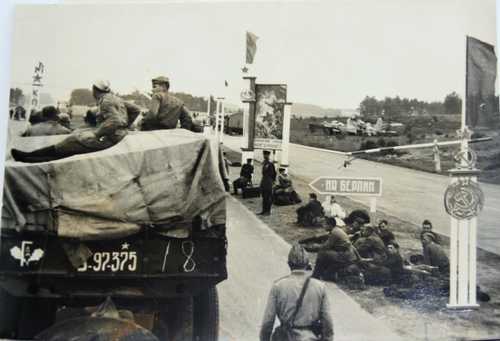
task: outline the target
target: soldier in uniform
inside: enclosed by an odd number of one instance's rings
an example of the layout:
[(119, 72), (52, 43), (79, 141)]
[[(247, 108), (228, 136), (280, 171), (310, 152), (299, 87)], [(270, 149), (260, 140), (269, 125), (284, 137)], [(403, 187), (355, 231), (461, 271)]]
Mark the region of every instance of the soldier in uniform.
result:
[(59, 143), (40, 149), (30, 152), (23, 152), (12, 148), (11, 154), (16, 161), (31, 163), (44, 162), (63, 158), (78, 154), (88, 153), (106, 149), (113, 146), (122, 140), (126, 136), (128, 123), (127, 110), (123, 100), (115, 95), (111, 93), (110, 86), (108, 81), (98, 81), (93, 84), (92, 91), (98, 106), (98, 111), (96, 115), (96, 127), (92, 129), (77, 130)]
[(179, 121), (182, 128), (197, 132), (202, 132), (202, 128), (198, 125), (194, 124), (189, 112), (182, 101), (172, 95), (168, 92), (170, 85), (169, 78), (162, 76), (152, 79), (152, 87), (153, 94), (151, 104), (148, 112), (143, 119), (141, 125), (141, 130), (175, 129)]
[[(309, 265), (309, 261), (306, 250), (296, 243), (290, 250), (288, 258), (288, 264), (291, 270), (291, 274), (276, 281), (273, 285), (267, 303), (260, 332), (260, 341), (271, 341), (275, 318), (278, 317), (281, 326), (290, 326), (290, 333), (295, 341), (313, 341), (318, 340), (329, 341), (333, 341), (333, 326), (328, 295), (324, 283), (316, 279), (310, 278), (309, 282), (304, 294), (302, 304), (293, 316), (299, 296), (305, 284), (309, 277), (305, 270)], [(321, 321), (321, 330), (315, 331), (313, 327), (316, 321)], [(315, 334), (319, 332), (321, 337)]]
[(395, 237), (392, 231), (389, 230), (387, 220), (384, 219), (379, 222), (379, 224), (375, 231), (377, 234), (382, 240), (383, 241), (385, 246), (387, 247), (391, 242), (395, 242)]
[(360, 270), (357, 265), (359, 258), (354, 248), (351, 243), (348, 235), (340, 227), (336, 226), (336, 220), (330, 217), (326, 219), (327, 225), (326, 229), (328, 233), (325, 240), (320, 243), (311, 243), (305, 247), (307, 251), (314, 252), (318, 252), (315, 267), (313, 273), (313, 277), (324, 280), (330, 280), (334, 281), (343, 277), (352, 277), (359, 276)]
[(70, 134), (71, 130), (59, 123), (58, 110), (53, 106), (47, 106), (42, 109), (42, 113), (43, 121), (32, 125), (23, 133), (23, 136), (44, 136), (57, 135)]
[(367, 262), (362, 264), (362, 268), (367, 284), (380, 284), (387, 283), (391, 277), (391, 272), (385, 265), (387, 258), (387, 253), (384, 243), (375, 232), (373, 227), (365, 224), (361, 229), (361, 237), (354, 242), (354, 246), (363, 258), (372, 260), (372, 262)]
[(263, 154), (264, 160), (262, 166), (262, 177), (261, 181), (260, 186), (262, 197), (262, 212), (259, 213), (259, 215), (270, 215), (273, 198), (273, 185), (276, 179), (276, 171), (274, 165), (270, 160), (270, 152), (264, 149)]
[(251, 184), (252, 182), (252, 175), (254, 171), (254, 167), (252, 164), (252, 159), (250, 158), (246, 159), (247, 163), (242, 166), (241, 169), (240, 173), (240, 177), (233, 182), (233, 186), (234, 194), (238, 194), (238, 189), (241, 188), (241, 189), (245, 188)]

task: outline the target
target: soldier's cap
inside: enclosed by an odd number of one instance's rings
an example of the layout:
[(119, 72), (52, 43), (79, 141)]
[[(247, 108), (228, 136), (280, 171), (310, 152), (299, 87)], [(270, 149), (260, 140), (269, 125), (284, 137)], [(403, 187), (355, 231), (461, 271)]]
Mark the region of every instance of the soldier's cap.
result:
[(110, 92), (110, 82), (106, 80), (98, 80), (93, 83), (93, 87), (94, 87), (103, 92)]
[(288, 258), (288, 264), (293, 267), (306, 268), (309, 264), (309, 258), (307, 252), (304, 248), (304, 247), (297, 243), (294, 243), (289, 253)]
[(169, 78), (164, 76), (160, 76), (156, 77), (152, 79), (152, 83), (167, 84), (169, 84)]
[(267, 150), (263, 150), (263, 155), (270, 155), (271, 152)]

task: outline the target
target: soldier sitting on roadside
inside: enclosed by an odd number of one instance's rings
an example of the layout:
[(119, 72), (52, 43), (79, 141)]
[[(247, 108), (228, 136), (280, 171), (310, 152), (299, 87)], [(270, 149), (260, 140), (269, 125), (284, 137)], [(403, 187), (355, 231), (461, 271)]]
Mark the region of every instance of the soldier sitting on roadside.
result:
[(279, 168), (278, 180), (278, 184), (274, 186), (273, 191), (274, 204), (283, 206), (286, 205), (291, 205), (302, 202), (299, 196), (296, 192), (293, 187), (292, 181), (289, 177), (287, 173), (285, 168)]
[(241, 167), (240, 176), (239, 178), (234, 181), (233, 182), (233, 190), (235, 195), (238, 194), (238, 189), (242, 189), (247, 187), (252, 184), (252, 176), (254, 172), (254, 167), (252, 164), (252, 159), (248, 157), (246, 164), (245, 164)]
[(390, 243), (395, 241), (395, 237), (393, 233), (388, 229), (388, 223), (386, 219), (380, 221), (378, 226), (375, 231), (380, 238), (381, 238), (384, 243), (385, 246), (387, 247)]
[(385, 265), (387, 258), (386, 249), (383, 242), (375, 232), (373, 227), (365, 224), (361, 229), (361, 235), (354, 245), (361, 257), (373, 260), (372, 261), (363, 263), (362, 270), (367, 284), (383, 284), (389, 282), (391, 276), (391, 272)]
[(336, 222), (334, 218), (326, 218), (327, 225), (326, 230), (328, 234), (319, 238), (312, 238), (301, 241), (307, 251), (314, 252), (318, 252), (316, 262), (313, 273), (313, 277), (324, 280), (336, 281), (344, 278), (355, 277), (359, 278), (360, 270), (357, 265), (358, 259), (357, 255), (350, 241), (348, 236), (340, 227), (336, 226)]
[(296, 210), (297, 214), (297, 222), (299, 225), (307, 227), (312, 226), (317, 226), (320, 224), (320, 220), (324, 215), (323, 208), (321, 204), (317, 199), (317, 195), (314, 193), (309, 193), (309, 202), (305, 205), (300, 207)]
[(422, 230), (420, 234), (420, 238), (422, 239), (423, 234), (426, 233), (432, 234), (434, 238), (435, 243), (440, 244), (441, 244), (441, 239), (439, 235), (433, 231), (432, 232), (433, 227), (431, 222), (429, 220), (425, 219), (422, 223)]

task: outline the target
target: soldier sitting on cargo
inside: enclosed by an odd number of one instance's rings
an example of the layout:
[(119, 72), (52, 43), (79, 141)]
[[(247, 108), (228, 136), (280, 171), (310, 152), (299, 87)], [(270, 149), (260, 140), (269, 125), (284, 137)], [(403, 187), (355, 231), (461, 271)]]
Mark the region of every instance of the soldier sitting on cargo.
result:
[(252, 159), (248, 157), (247, 162), (247, 163), (242, 166), (241, 169), (240, 173), (240, 177), (233, 181), (233, 190), (235, 195), (238, 194), (238, 189), (242, 189), (247, 187), (252, 184), (252, 176), (254, 171), (254, 167), (252, 164)]
[[(31, 125), (27, 129), (23, 134), (23, 136), (42, 136), (57, 135), (70, 134), (71, 130), (65, 127), (59, 123), (58, 110), (53, 106), (47, 106), (42, 109), (41, 122), (36, 123)], [(32, 119), (30, 116), (30, 121)]]
[(194, 123), (189, 112), (182, 101), (172, 95), (168, 91), (171, 83), (167, 77), (160, 76), (152, 80), (153, 94), (149, 112), (144, 116), (140, 125), (141, 130), (175, 129), (179, 121), (182, 128), (196, 132), (202, 132), (202, 128)]
[(88, 153), (106, 149), (113, 146), (122, 140), (127, 135), (127, 111), (122, 99), (112, 94), (109, 86), (109, 82), (105, 81), (99, 81), (93, 84), (92, 91), (98, 105), (98, 112), (96, 116), (97, 126), (93, 129), (76, 130), (62, 141), (56, 144), (30, 152), (25, 152), (15, 149), (11, 149), (11, 154), (16, 161), (31, 163), (51, 161), (67, 157), (78, 154)]
[(309, 193), (309, 202), (305, 205), (300, 207), (296, 210), (297, 214), (297, 222), (299, 225), (307, 227), (312, 226), (316, 226), (320, 225), (320, 219), (324, 216), (324, 212), (323, 208), (321, 204), (317, 199), (316, 193)]
[(286, 169), (281, 167), (279, 169), (278, 180), (278, 184), (274, 186), (273, 191), (273, 198), (274, 204), (283, 206), (286, 205), (291, 205), (296, 204), (301, 202), (300, 196), (296, 192), (293, 187), (292, 180), (287, 176)]

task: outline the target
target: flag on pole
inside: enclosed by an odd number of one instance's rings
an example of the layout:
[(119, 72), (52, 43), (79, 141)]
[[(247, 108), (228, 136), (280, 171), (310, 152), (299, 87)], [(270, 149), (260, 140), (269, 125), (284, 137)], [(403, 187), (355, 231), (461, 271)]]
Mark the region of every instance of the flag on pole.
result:
[(479, 126), (487, 126), (491, 123), (494, 113), (498, 110), (498, 106), (495, 102), (495, 84), (497, 69), (497, 60), (493, 46), (472, 37), (467, 37), (466, 86), (466, 124), (471, 128)]
[(256, 42), (258, 38), (255, 34), (252, 33), (247, 31), (246, 34), (246, 62), (247, 64), (251, 64), (253, 63), (257, 48), (256, 43)]

